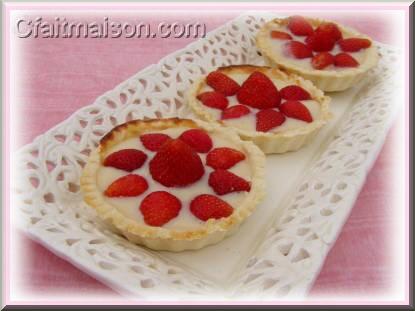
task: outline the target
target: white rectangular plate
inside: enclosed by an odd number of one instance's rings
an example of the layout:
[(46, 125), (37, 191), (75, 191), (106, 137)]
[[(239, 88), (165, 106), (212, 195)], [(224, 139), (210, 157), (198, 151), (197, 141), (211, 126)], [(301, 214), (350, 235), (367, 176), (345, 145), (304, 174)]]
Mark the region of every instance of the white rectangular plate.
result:
[(220, 243), (200, 250), (179, 253), (153, 252), (132, 244), (112, 233), (97, 219), (94, 210), (84, 204), (79, 189), (79, 180), (82, 168), (91, 149), (95, 148), (100, 138), (113, 127), (131, 119), (178, 116), (189, 117), (190, 113), (184, 102), (184, 94), (193, 80), (219, 66), (235, 64), (263, 64), (254, 44), (254, 37), (260, 26), (272, 15), (255, 13), (241, 16), (196, 42), (150, 66), (97, 99), (95, 103), (77, 111), (68, 119), (37, 138), (16, 153), (11, 182), (16, 190), (11, 205), (20, 207), (12, 216), (24, 230), (51, 250), (115, 289), (138, 298), (172, 300), (245, 299), (290, 299), (303, 297), (318, 273), (327, 253), (340, 231), (364, 182), (367, 173), (376, 157), (402, 98), (396, 97), (402, 85), (394, 77), (401, 55), (392, 48), (378, 44), (381, 60), (364, 81), (347, 91), (331, 94), (333, 118), (312, 142), (298, 152), (267, 156), (267, 197), (236, 234)]

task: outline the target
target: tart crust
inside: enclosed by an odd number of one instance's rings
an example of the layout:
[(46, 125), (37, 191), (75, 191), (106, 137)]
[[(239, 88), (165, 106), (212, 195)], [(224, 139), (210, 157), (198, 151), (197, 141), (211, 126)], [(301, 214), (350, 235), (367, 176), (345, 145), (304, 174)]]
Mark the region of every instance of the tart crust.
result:
[[(324, 91), (341, 91), (349, 88), (363, 79), (366, 73), (377, 64), (379, 57), (376, 47), (372, 39), (350, 28), (335, 23), (343, 34), (349, 36), (368, 39), (372, 42), (371, 46), (365, 50), (366, 54), (365, 61), (355, 68), (343, 68), (340, 70), (320, 70), (303, 68), (299, 65), (287, 64), (283, 58), (273, 52), (273, 50), (269, 33), (275, 26), (282, 27), (288, 25), (288, 18), (276, 18), (265, 24), (259, 31), (256, 37), (256, 44), (262, 53), (265, 59), (269, 65), (300, 75), (306, 79), (311, 81), (320, 89)], [(321, 23), (329, 21), (318, 19), (306, 18), (313, 27), (318, 27)]]
[[(252, 213), (265, 194), (264, 170), (265, 164), (265, 156), (255, 145), (250, 142), (243, 141), (234, 133), (214, 124), (209, 124), (202, 121), (195, 121), (186, 119), (170, 118), (171, 119), (134, 120), (117, 126), (102, 138), (98, 147), (91, 154), (81, 176), (81, 189), (83, 193), (85, 202), (96, 209), (98, 216), (106, 222), (112, 230), (123, 235), (131, 242), (142, 245), (155, 250), (180, 251), (199, 248), (219, 242), (236, 231), (241, 223)], [(201, 128), (211, 134), (219, 133), (237, 145), (245, 154), (251, 170), (251, 189), (245, 199), (228, 218), (210, 219), (203, 224), (198, 229), (190, 231), (182, 231), (150, 226), (128, 218), (113, 205), (107, 201), (97, 185), (97, 173), (106, 154), (111, 147), (129, 138), (136, 137), (142, 133), (167, 129), (174, 127)]]
[[(226, 74), (233, 72), (249, 74), (255, 71), (259, 71), (270, 77), (289, 82), (300, 86), (309, 92), (311, 96), (320, 106), (320, 114), (319, 118), (310, 123), (306, 124), (302, 127), (278, 132), (268, 132), (250, 131), (235, 127), (229, 127), (236, 131), (242, 139), (253, 141), (265, 154), (282, 153), (297, 150), (303, 146), (316, 135), (319, 129), (326, 124), (331, 117), (329, 110), (329, 103), (331, 99), (318, 89), (310, 82), (297, 75), (285, 72), (276, 68), (264, 67), (248, 65), (233, 65), (235, 66), (221, 67), (216, 70)], [(187, 102), (197, 116), (203, 120), (217, 123), (223, 126), (228, 127), (222, 120), (217, 120), (204, 106), (197, 98), (200, 91), (206, 83), (206, 77), (203, 77), (194, 83), (187, 93)]]

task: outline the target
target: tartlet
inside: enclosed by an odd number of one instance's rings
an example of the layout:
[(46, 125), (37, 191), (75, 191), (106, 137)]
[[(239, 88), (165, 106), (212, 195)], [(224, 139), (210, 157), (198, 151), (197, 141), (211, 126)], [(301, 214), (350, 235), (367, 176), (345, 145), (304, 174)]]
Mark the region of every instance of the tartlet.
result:
[(299, 75), (312, 82), (320, 89), (324, 91), (341, 91), (349, 88), (360, 81), (370, 69), (377, 64), (379, 56), (375, 45), (369, 37), (347, 27), (328, 21), (312, 18), (304, 18), (300, 16), (293, 16), (286, 18), (276, 18), (265, 24), (259, 31), (256, 37), (256, 45), (269, 64)]
[(102, 138), (98, 147), (91, 154), (83, 171), (81, 179), (81, 189), (84, 195), (84, 199), (114, 231), (126, 237), (130, 241), (156, 250), (179, 251), (201, 248), (218, 242), (236, 231), (239, 226), (254, 210), (264, 195), (264, 174), (265, 156), (254, 144), (242, 140), (234, 133), (214, 124), (184, 119), (170, 118), (172, 119), (136, 120), (117, 126)]
[[(298, 150), (313, 138), (320, 128), (324, 126), (330, 118), (329, 106), (330, 98), (326, 96), (310, 82), (297, 75), (284, 72), (275, 68), (247, 65), (234, 65), (236, 66), (221, 67), (196, 81), (190, 88), (187, 94), (187, 102), (197, 116), (203, 120), (216, 123), (234, 129), (242, 139), (253, 141), (265, 154), (280, 153)], [(299, 109), (309, 111), (298, 114), (286, 110), (288, 101), (292, 105), (303, 106)], [(222, 94), (225, 99), (221, 98)]]

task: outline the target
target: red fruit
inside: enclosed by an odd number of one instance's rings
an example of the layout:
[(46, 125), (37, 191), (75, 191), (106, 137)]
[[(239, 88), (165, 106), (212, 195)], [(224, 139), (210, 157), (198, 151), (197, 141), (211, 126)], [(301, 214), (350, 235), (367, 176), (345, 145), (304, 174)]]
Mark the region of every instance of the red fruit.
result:
[(289, 34), (285, 32), (279, 31), (271, 31), (271, 37), (275, 39), (287, 40), (291, 40), (292, 38), (293, 37)]
[(112, 167), (130, 172), (141, 167), (147, 159), (147, 155), (143, 152), (139, 150), (133, 149), (122, 149), (111, 154), (104, 159), (103, 165), (106, 166)]
[(151, 151), (155, 152), (159, 150), (163, 144), (171, 139), (169, 135), (158, 133), (150, 133), (148, 134), (144, 134), (140, 136), (140, 139), (145, 148), (146, 148)]
[(285, 117), (281, 112), (271, 109), (267, 109), (265, 110), (259, 111), (256, 115), (256, 129), (257, 131), (266, 132), (284, 123), (286, 118)]
[(290, 85), (281, 89), (280, 92), (281, 98), (291, 100), (307, 100), (311, 99), (311, 97), (309, 93), (305, 90), (299, 86), (295, 85)]
[(251, 187), (250, 183), (244, 179), (228, 171), (221, 169), (217, 169), (211, 173), (209, 177), (208, 184), (212, 187), (216, 194), (222, 195), (233, 192), (245, 191), (249, 192)]
[(146, 180), (142, 176), (134, 174), (130, 174), (119, 178), (110, 184), (110, 186), (105, 190), (104, 194), (109, 197), (128, 197), (137, 196), (145, 192), (148, 188), (148, 184)]
[(191, 130), (187, 130), (180, 135), (178, 138), (186, 143), (196, 151), (200, 153), (204, 153), (209, 152), (213, 145), (212, 141), (208, 134), (204, 131), (200, 129), (189, 129)]
[(340, 30), (337, 26), (336, 24), (329, 22), (325, 23), (323, 23), (319, 25), (315, 31), (315, 33), (325, 33), (329, 35), (334, 41), (338, 41), (338, 40), (342, 39), (342, 34)]
[(340, 40), (338, 43), (342, 51), (349, 52), (356, 52), (362, 49), (365, 49), (370, 47), (371, 45), (371, 41), (367, 39), (361, 38), (348, 38), (346, 39)]
[(193, 183), (199, 180), (204, 175), (204, 166), (197, 152), (186, 143), (179, 139), (172, 139), (164, 144), (149, 163), (149, 170), (154, 180), (167, 187), (182, 187)]
[(190, 210), (193, 214), (193, 215), (202, 220), (206, 221), (209, 219), (218, 219), (230, 216), (233, 212), (233, 209), (228, 203), (213, 195), (203, 194), (196, 197), (191, 201), (190, 206)]
[(277, 107), (280, 103), (281, 99), (277, 88), (269, 78), (264, 74), (260, 72), (255, 71), (245, 80), (237, 94), (237, 98), (241, 104), (247, 105), (255, 108), (262, 109)]
[(335, 54), (334, 61), (335, 66), (340, 67), (358, 67), (359, 65), (358, 61), (353, 58), (350, 54), (344, 53), (340, 53), (336, 55)]
[(308, 46), (301, 42), (297, 41), (290, 41), (284, 44), (284, 52), (286, 55), (293, 56), (296, 58), (301, 59), (305, 58), (312, 57), (312, 51)]
[(237, 150), (231, 148), (225, 147), (220, 148), (215, 148), (207, 155), (206, 160), (206, 164), (211, 167), (215, 169), (228, 169), (232, 167), (239, 162), (245, 159), (245, 155), (241, 152)]
[(216, 91), (221, 93), (226, 96), (231, 96), (236, 94), (240, 87), (238, 83), (233, 80), (233, 79), (218, 71), (210, 72), (206, 79), (206, 83), (210, 86)]
[(307, 107), (300, 102), (298, 101), (290, 100), (281, 104), (280, 109), (280, 111), (286, 115), (288, 117), (298, 119), (309, 123), (313, 121), (312, 117)]
[(319, 32), (321, 33), (315, 33), (307, 37), (305, 41), (307, 46), (312, 50), (315, 51), (319, 52), (328, 51), (332, 50), (335, 44), (335, 40), (331, 37), (331, 35), (324, 32)]
[(222, 111), (222, 115), (221, 118), (222, 120), (227, 119), (238, 118), (250, 113), (250, 109), (247, 107), (243, 105), (237, 105), (230, 107)]
[(198, 95), (197, 98), (198, 99), (206, 106), (213, 108), (222, 110), (226, 108), (227, 108), (228, 104), (229, 103), (227, 98), (221, 93), (214, 91), (210, 92), (205, 92)]
[(304, 17), (300, 16), (292, 16), (290, 17), (289, 18), (288, 27), (291, 32), (296, 35), (301, 36), (307, 36), (312, 34), (313, 32), (313, 28), (312, 26)]
[(140, 210), (144, 218), (144, 222), (148, 225), (153, 226), (162, 226), (171, 220), (178, 216), (182, 205), (179, 199), (173, 195), (167, 192), (163, 191), (157, 191), (151, 193), (144, 198), (140, 205)]
[(313, 57), (311, 61), (313, 68), (320, 70), (325, 68), (330, 65), (334, 64), (334, 56), (328, 52), (323, 52), (319, 53), (314, 56)]

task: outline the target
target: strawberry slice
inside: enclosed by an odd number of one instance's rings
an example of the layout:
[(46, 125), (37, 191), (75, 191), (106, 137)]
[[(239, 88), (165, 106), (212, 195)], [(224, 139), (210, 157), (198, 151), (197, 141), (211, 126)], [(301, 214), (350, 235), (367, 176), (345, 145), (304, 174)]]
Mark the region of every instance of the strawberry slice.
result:
[(149, 169), (153, 179), (166, 187), (182, 187), (193, 183), (199, 180), (204, 175), (204, 166), (197, 152), (191, 147), (180, 139), (173, 139), (166, 142), (160, 149), (149, 163)]
[(224, 218), (230, 216), (233, 212), (233, 208), (228, 203), (213, 195), (203, 194), (196, 197), (191, 201), (190, 206), (190, 210), (193, 214), (195, 216), (199, 219), (206, 221), (210, 219), (217, 219)]
[(277, 107), (281, 102), (280, 95), (277, 88), (271, 80), (264, 74), (260, 72), (255, 71), (245, 80), (237, 94), (237, 98), (240, 103), (254, 108), (263, 109)]
[(292, 40), (292, 36), (286, 32), (278, 31), (273, 30), (272, 32), (271, 30), (271, 36), (273, 39), (288, 40)]
[(334, 56), (328, 52), (322, 52), (313, 56), (311, 63), (314, 69), (320, 70), (325, 68), (333, 64), (334, 64)]
[(324, 33), (328, 34), (331, 39), (335, 41), (342, 39), (342, 34), (340, 30), (336, 24), (329, 22), (325, 22), (321, 24), (320, 24), (315, 31), (315, 33)]
[(215, 169), (228, 169), (232, 167), (239, 162), (245, 159), (244, 153), (234, 149), (226, 147), (222, 147), (220, 148), (216, 148), (209, 152), (206, 158), (206, 164), (211, 167)]
[(207, 77), (206, 78), (206, 83), (210, 86), (216, 91), (221, 93), (226, 96), (231, 96), (236, 94), (240, 87), (238, 83), (233, 80), (233, 79), (218, 71), (214, 71), (214, 72), (209, 73)]
[(209, 176), (208, 184), (212, 187), (216, 194), (222, 195), (233, 192), (245, 191), (250, 192), (251, 186), (249, 182), (231, 172), (222, 169), (218, 169), (213, 171)]
[(228, 104), (229, 103), (227, 98), (221, 93), (214, 91), (205, 92), (198, 95), (197, 98), (199, 100), (206, 106), (213, 108), (222, 110), (226, 108), (227, 108)]
[(371, 45), (371, 41), (367, 39), (363, 38), (349, 38), (341, 40), (338, 43), (343, 52), (356, 52), (362, 49), (365, 49), (370, 47)]
[(112, 167), (130, 172), (141, 167), (147, 159), (147, 155), (143, 152), (139, 150), (133, 149), (122, 149), (111, 154), (104, 159), (103, 165), (108, 167)]
[(284, 44), (283, 50), (284, 54), (288, 56), (293, 56), (298, 59), (302, 59), (312, 57), (312, 51), (308, 46), (301, 42), (297, 41), (290, 41)]
[(223, 120), (228, 119), (239, 118), (250, 113), (250, 109), (247, 107), (243, 105), (236, 105), (223, 110), (221, 118)]
[(297, 85), (290, 85), (281, 89), (280, 92), (281, 98), (289, 100), (307, 100), (311, 99), (311, 97), (309, 93), (301, 87)]
[(288, 28), (292, 33), (298, 36), (307, 36), (312, 34), (313, 32), (313, 28), (312, 26), (304, 17), (300, 16), (291, 16), (290, 18), (289, 16)]
[(308, 109), (305, 105), (298, 101), (293, 100), (289, 100), (281, 104), (280, 109), (280, 111), (286, 115), (288, 117), (298, 119), (309, 123), (313, 121), (313, 119)]
[(305, 41), (306, 45), (312, 50), (317, 52), (321, 52), (328, 51), (332, 50), (335, 44), (335, 40), (330, 34), (323, 32), (316, 33), (318, 32), (315, 33), (307, 37)]
[(148, 188), (148, 184), (146, 180), (142, 176), (134, 174), (129, 174), (119, 178), (110, 184), (108, 188), (103, 193), (108, 197), (128, 197), (137, 196), (145, 192)]
[(153, 226), (162, 226), (167, 223), (171, 220), (178, 216), (181, 209), (182, 203), (178, 198), (171, 194), (165, 191), (157, 191), (151, 193), (144, 198), (140, 205), (140, 210), (144, 218), (144, 222), (148, 225)]
[(196, 151), (200, 153), (204, 153), (209, 152), (213, 145), (212, 141), (209, 135), (204, 131), (200, 129), (191, 129), (182, 133), (178, 138), (186, 143)]
[(259, 111), (256, 115), (256, 129), (257, 131), (266, 132), (284, 123), (286, 118), (285, 117), (281, 112), (271, 109), (267, 109), (265, 110)]
[(340, 67), (358, 67), (359, 65), (358, 61), (351, 56), (350, 54), (346, 53), (340, 53), (336, 55), (335, 54), (334, 61), (335, 66)]
[(171, 137), (165, 134), (157, 133), (151, 133), (147, 134), (140, 135), (140, 139), (145, 148), (151, 151), (155, 152), (159, 150), (164, 143), (172, 139), (171, 138)]

